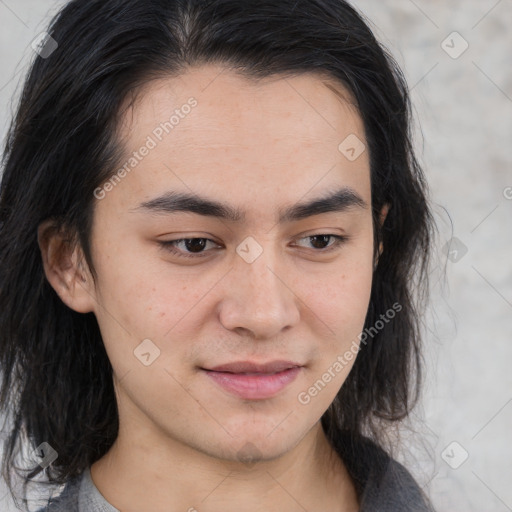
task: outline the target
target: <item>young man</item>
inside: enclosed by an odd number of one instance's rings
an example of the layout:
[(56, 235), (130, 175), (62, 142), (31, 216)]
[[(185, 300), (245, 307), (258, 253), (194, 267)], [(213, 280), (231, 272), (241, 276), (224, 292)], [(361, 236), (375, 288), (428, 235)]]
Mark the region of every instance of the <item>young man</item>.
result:
[[(384, 451), (386, 424), (405, 417), (417, 396), (419, 381), (418, 315), (411, 295), (413, 269), (424, 278), (432, 225), (422, 173), (415, 161), (408, 136), (408, 96), (400, 75), (357, 13), (343, 1), (94, 1), (74, 0), (57, 16), (30, 73), (8, 146), (2, 187), (0, 231), (2, 404), (10, 407), (17, 426), (24, 426), (33, 448), (31, 478), (44, 469), (51, 482), (67, 484), (61, 496), (51, 500), (43, 510), (178, 511), (432, 510), (410, 474)], [(4, 461), (4, 474), (11, 468), (19, 430), (13, 430)]]

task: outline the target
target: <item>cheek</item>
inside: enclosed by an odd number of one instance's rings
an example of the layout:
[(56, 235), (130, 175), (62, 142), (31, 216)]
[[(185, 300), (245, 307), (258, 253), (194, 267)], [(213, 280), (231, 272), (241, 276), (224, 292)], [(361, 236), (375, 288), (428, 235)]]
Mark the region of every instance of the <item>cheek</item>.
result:
[(363, 323), (366, 316), (370, 298), (372, 279), (372, 270), (366, 265), (358, 265), (354, 268), (343, 272), (337, 277), (332, 278), (334, 286), (330, 286), (328, 299), (325, 306), (330, 321), (339, 328), (340, 324), (348, 326), (358, 326)]
[(326, 272), (310, 275), (306, 279), (302, 275), (300, 287), (303, 291), (304, 303), (324, 325), (327, 338), (333, 338), (336, 344), (345, 343), (348, 338), (354, 338), (361, 332), (368, 309), (371, 293), (373, 270), (370, 249), (359, 254), (341, 261), (339, 265), (335, 265)]
[(308, 296), (307, 303), (312, 312), (309, 324), (312, 338), (316, 338), (314, 355), (312, 359), (311, 372), (297, 396), (298, 404), (310, 407), (308, 414), (314, 417), (320, 416), (335, 398), (355, 363), (360, 345), (359, 337), (363, 329), (370, 301), (373, 267), (367, 260), (352, 264), (347, 264), (341, 271), (329, 273), (328, 284), (318, 288)]
[(97, 258), (96, 266), (100, 282), (99, 293), (98, 321), (105, 332), (104, 341), (112, 340), (129, 339), (130, 346), (135, 346), (147, 337), (162, 347), (164, 340), (173, 334), (175, 327), (181, 325), (182, 321), (194, 310), (208, 291), (212, 289), (218, 277), (214, 271), (202, 272), (172, 265), (155, 252), (154, 248), (150, 251), (146, 248), (135, 249), (135, 242), (131, 251), (124, 249), (118, 252), (119, 256), (115, 260), (105, 252)]

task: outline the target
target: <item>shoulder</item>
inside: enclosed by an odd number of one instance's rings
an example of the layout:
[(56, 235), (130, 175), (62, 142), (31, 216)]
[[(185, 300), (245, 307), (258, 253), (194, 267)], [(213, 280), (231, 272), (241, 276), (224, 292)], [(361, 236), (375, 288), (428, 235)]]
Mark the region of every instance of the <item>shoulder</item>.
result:
[(47, 504), (42, 508), (35, 512), (78, 512), (79, 495), (81, 480), (82, 482), (82, 475), (78, 475), (67, 482), (66, 486), (60, 495), (54, 498), (50, 498)]
[(40, 512), (121, 512), (107, 502), (93, 483), (90, 472), (90, 466), (80, 474), (74, 477), (68, 481), (62, 493), (57, 497), (49, 500), (45, 507), (36, 512)]
[(365, 489), (362, 505), (365, 505), (362, 510), (378, 510), (384, 512), (434, 512), (426, 496), (413, 477), (405, 467), (394, 459), (389, 458), (387, 464), (379, 471), (370, 472), (368, 480)]
[(409, 471), (401, 464), (390, 456), (370, 439), (363, 437), (355, 438), (348, 435), (342, 435), (336, 442), (338, 451), (356, 485), (361, 503), (361, 512), (435, 512), (427, 497)]

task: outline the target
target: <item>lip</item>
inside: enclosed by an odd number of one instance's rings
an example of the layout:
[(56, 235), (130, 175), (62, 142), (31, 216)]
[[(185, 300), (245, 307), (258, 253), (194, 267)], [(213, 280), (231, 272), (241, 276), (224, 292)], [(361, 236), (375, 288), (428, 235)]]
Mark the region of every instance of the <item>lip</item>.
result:
[(275, 360), (265, 363), (258, 363), (251, 361), (238, 361), (203, 369), (218, 372), (226, 372), (238, 374), (241, 373), (254, 373), (269, 374), (283, 371), (291, 368), (303, 366), (301, 364), (296, 362), (283, 360)]
[(292, 382), (302, 370), (302, 367), (295, 367), (286, 369), (276, 373), (271, 374), (267, 373), (238, 373), (222, 372), (202, 369), (208, 377), (225, 390), (238, 397), (249, 400), (260, 400), (270, 398), (276, 395)]

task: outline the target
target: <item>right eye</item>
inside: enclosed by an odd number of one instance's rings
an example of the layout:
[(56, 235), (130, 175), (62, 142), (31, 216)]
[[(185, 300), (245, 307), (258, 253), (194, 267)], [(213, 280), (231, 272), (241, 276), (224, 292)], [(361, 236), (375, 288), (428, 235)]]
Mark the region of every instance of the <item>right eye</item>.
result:
[[(159, 244), (166, 250), (179, 257), (192, 258), (199, 258), (207, 256), (209, 254), (204, 250), (209, 241), (216, 246), (219, 247), (215, 242), (207, 238), (185, 238), (183, 239), (179, 239), (168, 241), (159, 241)], [(182, 249), (177, 249), (176, 246), (181, 245)]]

